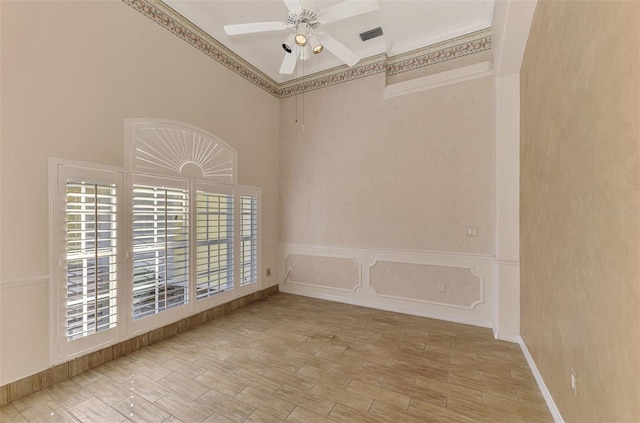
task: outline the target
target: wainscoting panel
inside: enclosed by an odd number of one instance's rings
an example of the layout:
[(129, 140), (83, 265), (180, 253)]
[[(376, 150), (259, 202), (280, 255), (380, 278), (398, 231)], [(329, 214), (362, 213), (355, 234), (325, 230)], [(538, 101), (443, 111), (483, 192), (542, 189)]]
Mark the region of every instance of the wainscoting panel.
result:
[(290, 254), (285, 259), (285, 265), (286, 273), (291, 270), (288, 280), (292, 283), (297, 284), (320, 287), (353, 292), (361, 285), (360, 267), (352, 258), (340, 258), (320, 256), (295, 254)]
[(487, 327), (493, 327), (493, 283), (495, 275), (495, 260), (494, 256), (423, 251), (407, 251), (323, 246), (287, 243), (281, 243), (279, 250), (280, 291), (284, 292), (381, 309)]
[(483, 301), (482, 278), (474, 274), (471, 268), (444, 266), (439, 265), (404, 263), (380, 261), (370, 268), (370, 284), (378, 296), (409, 299), (437, 304), (470, 309)]

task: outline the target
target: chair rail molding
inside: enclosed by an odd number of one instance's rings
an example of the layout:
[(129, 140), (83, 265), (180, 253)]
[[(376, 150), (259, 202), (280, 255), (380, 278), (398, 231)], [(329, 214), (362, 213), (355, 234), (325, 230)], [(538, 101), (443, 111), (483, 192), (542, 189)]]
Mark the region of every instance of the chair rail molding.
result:
[(39, 284), (49, 284), (49, 275), (39, 275), (17, 279), (5, 280), (0, 280), (0, 289), (3, 289), (20, 287)]

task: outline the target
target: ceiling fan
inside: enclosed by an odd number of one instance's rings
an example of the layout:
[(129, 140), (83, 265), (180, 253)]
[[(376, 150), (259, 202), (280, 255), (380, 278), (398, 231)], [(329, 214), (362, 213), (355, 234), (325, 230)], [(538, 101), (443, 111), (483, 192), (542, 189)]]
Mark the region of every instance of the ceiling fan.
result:
[(227, 35), (237, 35), (260, 32), (277, 31), (292, 29), (293, 31), (284, 41), (282, 46), (285, 51), (284, 57), (280, 70), (280, 74), (290, 74), (294, 71), (298, 58), (305, 60), (309, 59), (312, 54), (320, 54), (325, 48), (346, 64), (351, 67), (358, 63), (361, 57), (328, 34), (318, 31), (319, 25), (337, 21), (377, 10), (379, 6), (377, 1), (346, 0), (320, 11), (302, 5), (301, 0), (283, 0), (289, 11), (287, 22), (266, 22), (225, 25), (224, 29)]

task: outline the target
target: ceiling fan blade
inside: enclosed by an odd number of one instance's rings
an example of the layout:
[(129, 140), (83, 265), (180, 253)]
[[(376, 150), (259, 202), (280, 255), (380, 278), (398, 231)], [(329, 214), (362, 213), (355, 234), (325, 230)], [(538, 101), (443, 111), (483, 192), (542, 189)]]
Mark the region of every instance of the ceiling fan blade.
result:
[(302, 9), (302, 4), (301, 6), (300, 0), (283, 0), (289, 11), (297, 11)]
[(321, 34), (320, 37), (321, 44), (328, 50), (337, 57), (350, 67), (354, 66), (356, 64), (360, 61), (360, 57), (341, 43), (329, 35), (327, 34)]
[(225, 25), (224, 29), (227, 35), (237, 35), (251, 33), (273, 31), (278, 31), (286, 29), (286, 24), (282, 22), (261, 22), (259, 23), (252, 23), (229, 25)]
[(282, 74), (292, 74), (295, 69), (297, 62), (299, 52), (298, 50), (298, 46), (294, 44), (293, 48), (291, 53), (285, 53), (285, 54), (279, 73)]
[(370, 0), (366, 1), (358, 0), (345, 0), (320, 12), (320, 23), (329, 23), (377, 10), (379, 5), (377, 0)]

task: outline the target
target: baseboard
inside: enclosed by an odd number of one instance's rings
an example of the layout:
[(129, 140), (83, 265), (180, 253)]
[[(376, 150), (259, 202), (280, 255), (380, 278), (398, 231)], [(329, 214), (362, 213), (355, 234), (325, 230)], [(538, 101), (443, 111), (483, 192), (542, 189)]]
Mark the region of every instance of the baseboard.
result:
[(517, 342), (520, 346), (523, 353), (532, 372), (540, 390), (551, 413), (553, 418), (556, 423), (564, 423), (564, 421), (545, 383), (523, 339), (519, 335)]
[(290, 289), (285, 285), (280, 287), (280, 292), (303, 296), (364, 307), (423, 317), (480, 327), (489, 328), (493, 328), (493, 322), (471, 319), (438, 313), (422, 312), (418, 310), (411, 309), (375, 302), (369, 302), (357, 299), (349, 298), (341, 296), (296, 290)]
[[(280, 287), (283, 292), (384, 310), (476, 326), (491, 328), (494, 314), (493, 305), (494, 301), (493, 288), (495, 277), (495, 257), (487, 255), (454, 253), (439, 251), (414, 251), (372, 248), (340, 247), (323, 245), (280, 243), (278, 271), (284, 276), (292, 268), (292, 273)], [(390, 284), (388, 274), (392, 274), (400, 287)], [(337, 259), (340, 266), (332, 267), (327, 263)], [(314, 269), (333, 269), (332, 271), (316, 272)]]
[(495, 339), (508, 342), (516, 343), (520, 344), (521, 339), (520, 335), (512, 333), (498, 331), (500, 330), (493, 329)]

